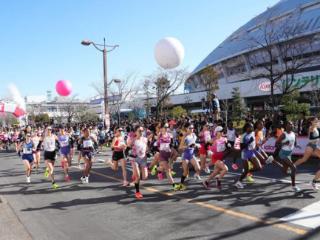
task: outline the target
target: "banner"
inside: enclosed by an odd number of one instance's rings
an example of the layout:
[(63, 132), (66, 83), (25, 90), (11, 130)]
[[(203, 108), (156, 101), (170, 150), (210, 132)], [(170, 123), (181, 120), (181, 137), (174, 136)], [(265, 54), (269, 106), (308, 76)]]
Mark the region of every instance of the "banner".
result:
[(24, 110), (17, 105), (18, 104), (10, 103), (6, 103), (0, 102), (0, 112), (6, 112), (11, 113), (16, 117), (21, 117), (25, 115), (26, 114), (25, 110)]
[[(297, 145), (301, 147), (302, 148), (294, 148), (293, 153), (293, 155), (303, 155), (306, 147), (309, 142), (309, 141), (308, 137), (297, 137)], [(269, 138), (265, 144), (263, 145), (263, 149), (268, 153), (273, 153), (275, 150), (275, 145), (276, 139), (272, 137), (273, 138)]]

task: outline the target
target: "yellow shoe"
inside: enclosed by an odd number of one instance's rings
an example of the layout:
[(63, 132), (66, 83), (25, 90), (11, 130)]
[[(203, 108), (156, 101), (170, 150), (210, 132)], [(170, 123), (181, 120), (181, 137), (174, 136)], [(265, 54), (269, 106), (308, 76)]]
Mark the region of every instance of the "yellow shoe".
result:
[(55, 183), (53, 183), (52, 186), (53, 189), (55, 189), (59, 188), (59, 185)]
[(179, 190), (182, 191), (186, 190), (186, 186), (184, 184), (180, 184)]
[(246, 179), (248, 183), (254, 183), (255, 182), (252, 176), (247, 176)]

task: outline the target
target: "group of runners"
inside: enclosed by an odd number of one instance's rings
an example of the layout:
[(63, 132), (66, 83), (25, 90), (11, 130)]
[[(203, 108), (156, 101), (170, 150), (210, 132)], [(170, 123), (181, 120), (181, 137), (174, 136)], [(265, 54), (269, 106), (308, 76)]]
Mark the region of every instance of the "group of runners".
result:
[[(263, 121), (246, 122), (241, 132), (234, 128), (231, 121), (225, 125), (222, 121), (208, 122), (203, 121), (195, 127), (193, 121), (185, 121), (180, 124), (170, 121), (164, 121), (154, 124), (139, 123), (114, 129), (113, 138), (111, 143), (112, 157), (105, 159), (106, 165), (116, 171), (121, 167), (124, 187), (135, 186), (135, 197), (139, 199), (143, 198), (140, 189), (140, 182), (147, 180), (150, 174), (162, 181), (165, 176), (174, 191), (181, 191), (187, 188), (186, 181), (190, 176), (191, 171), (195, 172), (193, 177), (203, 184), (204, 188), (209, 189), (213, 181), (220, 191), (223, 187), (223, 178), (229, 170), (226, 161), (230, 161), (230, 165), (233, 171), (243, 168), (240, 176), (235, 178), (234, 186), (239, 189), (244, 188), (244, 179), (249, 183), (254, 182), (254, 174), (263, 169), (266, 164), (273, 164), (279, 167), (284, 173), (290, 175), (293, 192), (299, 192), (300, 188), (296, 184), (295, 178), (298, 166), (313, 156), (320, 158), (320, 134), (319, 121), (315, 116), (309, 119), (309, 141), (303, 157), (293, 163), (292, 156), (294, 148), (299, 148), (293, 123), (289, 121), (276, 131), (276, 140), (274, 153), (270, 155), (264, 151), (263, 146), (269, 136)], [(29, 127), (19, 134), (16, 148), (22, 159), (25, 167), (27, 184), (31, 182), (30, 176), (32, 171), (39, 168), (42, 150), (46, 166), (44, 176), (49, 178), (54, 189), (59, 187), (55, 180), (54, 173), (57, 155), (59, 156), (65, 182), (70, 182), (69, 168), (78, 149), (78, 165), (83, 159), (84, 165), (82, 172), (81, 181), (84, 185), (89, 183), (90, 172), (99, 143), (103, 143), (99, 137), (99, 132), (97, 128), (83, 127), (79, 133), (70, 128), (60, 127), (59, 130), (49, 127), (33, 129)], [(311, 185), (314, 190), (319, 190), (320, 170), (318, 170), (313, 179)], [(127, 166), (130, 162), (132, 169), (132, 178), (128, 179)], [(174, 172), (174, 163), (181, 164), (182, 172)]]

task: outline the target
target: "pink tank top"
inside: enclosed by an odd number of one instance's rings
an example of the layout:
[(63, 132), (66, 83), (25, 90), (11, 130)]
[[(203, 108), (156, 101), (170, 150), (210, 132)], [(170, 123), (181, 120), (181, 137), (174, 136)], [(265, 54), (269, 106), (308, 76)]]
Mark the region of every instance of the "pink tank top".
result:
[(226, 144), (225, 146), (226, 140), (227, 139), (223, 137), (219, 139), (216, 139), (213, 145), (212, 146), (211, 151), (213, 151), (215, 153), (220, 153), (225, 151), (226, 149)]

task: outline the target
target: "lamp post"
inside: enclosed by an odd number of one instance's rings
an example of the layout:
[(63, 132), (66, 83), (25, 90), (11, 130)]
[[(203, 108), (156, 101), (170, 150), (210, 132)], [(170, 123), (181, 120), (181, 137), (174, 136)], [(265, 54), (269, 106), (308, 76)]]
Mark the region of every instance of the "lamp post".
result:
[(105, 39), (104, 37), (104, 42), (103, 44), (99, 44), (92, 42), (94, 41), (87, 40), (83, 40), (81, 43), (82, 45), (87, 46), (93, 45), (97, 50), (103, 53), (103, 70), (104, 90), (104, 123), (107, 130), (110, 126), (110, 118), (108, 102), (108, 85), (109, 85), (107, 81), (107, 53), (111, 52), (112, 51), (116, 48), (120, 46), (118, 45), (106, 45)]
[(122, 100), (122, 92), (121, 87), (120, 83), (121, 85), (121, 80), (119, 79), (112, 79), (111, 83), (113, 82), (117, 84), (118, 88), (118, 97), (120, 98), (117, 102), (117, 117), (118, 127), (120, 127), (120, 119), (121, 115), (120, 117), (121, 111), (121, 103), (120, 103)]

